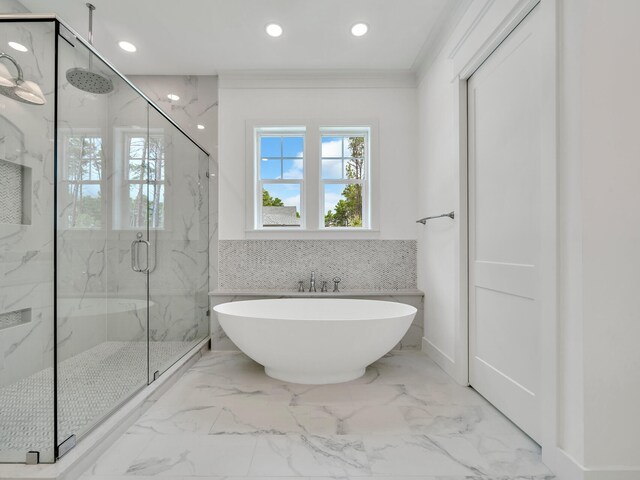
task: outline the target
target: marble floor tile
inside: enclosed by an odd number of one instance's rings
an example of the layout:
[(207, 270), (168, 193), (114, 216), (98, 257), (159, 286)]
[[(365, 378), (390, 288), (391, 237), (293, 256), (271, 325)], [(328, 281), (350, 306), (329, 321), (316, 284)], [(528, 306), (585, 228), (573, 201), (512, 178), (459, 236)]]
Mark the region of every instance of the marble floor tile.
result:
[(378, 475), (421, 475), (444, 476), (459, 476), (486, 475), (489, 469), (481, 455), (466, 444), (459, 445), (456, 451), (451, 451), (444, 447), (437, 438), (433, 439), (425, 435), (410, 435), (406, 436), (369, 436), (363, 439), (373, 474)]
[(260, 409), (252, 405), (247, 405), (225, 406), (210, 430), (210, 434), (217, 435), (242, 434), (277, 435), (283, 435), (295, 433), (303, 433), (298, 423), (287, 406), (265, 404)]
[(203, 357), (150, 408), (84, 475), (85, 480), (122, 480), (131, 476), (210, 480), (233, 478), (248, 480), (268, 479), (423, 480), (550, 480), (554, 477), (541, 462), (540, 447), (472, 389), (458, 385), (421, 352), (393, 352), (372, 365), (360, 379), (340, 384), (315, 386), (285, 383), (266, 376), (262, 367), (239, 352), (211, 352)]
[(404, 413), (397, 407), (373, 406), (308, 406), (296, 406), (288, 407), (302, 433), (313, 435), (357, 435), (380, 434), (407, 434), (412, 433), (409, 425), (404, 419)]
[(266, 384), (271, 385), (282, 384), (282, 381), (271, 378), (265, 374), (263, 366), (255, 362), (240, 352), (212, 352), (195, 365), (189, 373), (192, 374), (198, 374), (207, 378), (210, 385), (238, 384), (251, 385), (261, 385)]
[(348, 384), (318, 385), (310, 385), (290, 384), (288, 388), (293, 394), (290, 405), (294, 406), (305, 405), (334, 406), (353, 405), (353, 401), (351, 395)]
[(208, 435), (155, 435), (141, 453), (129, 464), (124, 473), (128, 475), (169, 476), (247, 476), (256, 445), (256, 439), (250, 436), (234, 435), (228, 435), (223, 437)]
[(258, 406), (264, 404), (273, 404), (290, 405), (295, 395), (286, 385), (259, 385), (239, 384), (209, 385), (201, 378), (196, 378), (192, 376), (174, 387), (157, 402), (160, 406), (173, 406), (177, 409), (181, 406), (224, 406), (241, 404)]
[(287, 407), (299, 428), (301, 433), (311, 435), (322, 436), (339, 435), (341, 431), (340, 419), (336, 415), (334, 409), (337, 407), (332, 407), (308, 405), (303, 405), (299, 406), (293, 406)]
[(367, 475), (371, 472), (361, 436), (324, 436), (302, 435), (286, 435), (284, 436), (259, 436), (250, 470), (250, 475), (277, 476), (318, 476), (318, 475), (347, 477), (351, 475), (356, 476)]
[(98, 475), (102, 476), (109, 475), (124, 475), (128, 467), (135, 459), (149, 444), (154, 437), (151, 435), (128, 435), (123, 435), (103, 454), (99, 458), (88, 470), (85, 474), (90, 475)]
[(168, 435), (186, 433), (191, 433), (208, 434), (211, 428), (221, 412), (221, 408), (216, 406), (200, 406), (171, 408), (159, 406), (149, 410), (132, 426), (127, 431), (128, 434), (161, 434)]

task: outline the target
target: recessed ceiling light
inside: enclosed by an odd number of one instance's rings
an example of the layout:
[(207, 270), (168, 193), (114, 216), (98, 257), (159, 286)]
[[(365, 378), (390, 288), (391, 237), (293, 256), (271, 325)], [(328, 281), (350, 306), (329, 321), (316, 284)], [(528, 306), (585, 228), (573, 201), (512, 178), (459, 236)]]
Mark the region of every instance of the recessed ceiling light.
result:
[(26, 52), (29, 50), (25, 46), (21, 44), (16, 42), (11, 41), (7, 43), (9, 44), (8, 45), (14, 49), (21, 52)]
[(132, 53), (137, 51), (137, 47), (131, 43), (126, 41), (120, 41), (118, 44), (120, 48), (127, 52), (128, 52)]
[(198, 124), (197, 127), (199, 130), (204, 130), (205, 128), (205, 126), (201, 124)]
[(178, 95), (170, 93), (170, 94), (167, 95), (167, 98), (172, 101), (177, 101), (181, 98)]
[(351, 31), (352, 35), (357, 36), (355, 37), (360, 37), (364, 35), (368, 32), (368, 25), (364, 23), (357, 23), (352, 26)]
[(283, 29), (280, 25), (273, 23), (267, 25), (265, 29), (267, 34), (272, 37), (280, 37), (283, 33)]

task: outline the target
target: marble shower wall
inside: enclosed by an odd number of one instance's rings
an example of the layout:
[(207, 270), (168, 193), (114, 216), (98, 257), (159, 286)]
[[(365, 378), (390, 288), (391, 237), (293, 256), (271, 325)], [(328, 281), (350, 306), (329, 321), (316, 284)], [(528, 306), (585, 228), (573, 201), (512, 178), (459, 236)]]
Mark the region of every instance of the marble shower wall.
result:
[(221, 240), (219, 244), (219, 290), (295, 290), (300, 279), (308, 286), (311, 271), (316, 271), (318, 289), (323, 279), (332, 286), (331, 278), (341, 277), (340, 289), (345, 291), (360, 290), (400, 290), (417, 288), (416, 263), (416, 241), (412, 240)]
[(16, 0), (0, 0), (0, 13), (3, 14), (29, 13), (30, 12), (23, 4)]

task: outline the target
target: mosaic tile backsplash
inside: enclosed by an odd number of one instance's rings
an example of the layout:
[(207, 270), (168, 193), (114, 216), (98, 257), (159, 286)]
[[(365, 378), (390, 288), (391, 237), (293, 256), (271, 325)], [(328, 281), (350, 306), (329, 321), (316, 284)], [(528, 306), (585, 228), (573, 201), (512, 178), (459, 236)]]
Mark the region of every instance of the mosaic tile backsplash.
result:
[(219, 288), (225, 290), (263, 289), (268, 290), (296, 289), (300, 279), (308, 290), (310, 271), (316, 271), (316, 284), (319, 292), (323, 280), (327, 280), (330, 290), (332, 286), (331, 278), (341, 277), (340, 290), (397, 290), (418, 288), (416, 268), (417, 246), (415, 240), (220, 240), (219, 245)]

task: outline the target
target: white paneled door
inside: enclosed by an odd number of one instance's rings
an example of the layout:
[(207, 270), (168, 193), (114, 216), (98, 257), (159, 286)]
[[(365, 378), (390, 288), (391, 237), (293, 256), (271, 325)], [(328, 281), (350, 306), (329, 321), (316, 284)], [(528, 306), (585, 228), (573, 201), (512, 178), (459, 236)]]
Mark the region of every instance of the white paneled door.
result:
[(541, 241), (540, 215), (541, 143), (541, 56), (538, 12), (536, 7), (477, 70), (468, 81), (469, 197), (469, 351), (470, 385), (534, 439), (539, 439), (541, 422), (540, 381), (541, 359), (540, 337), (539, 264)]

